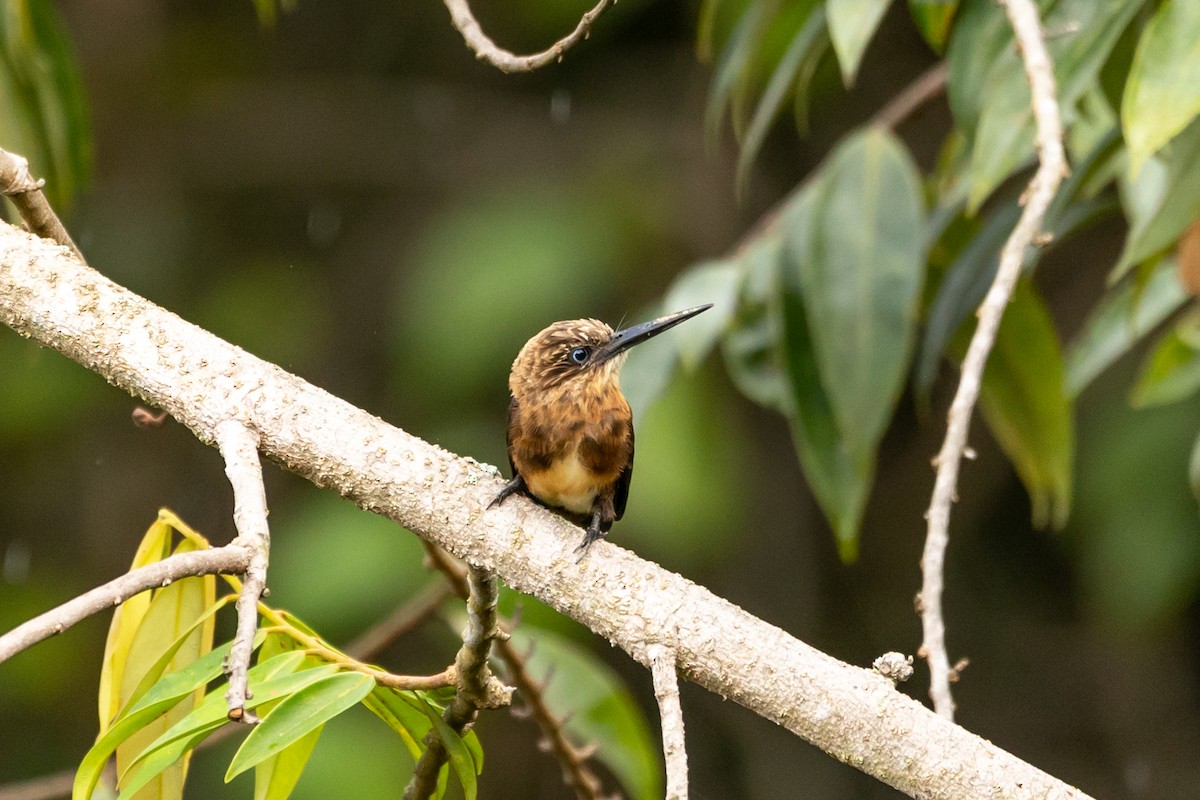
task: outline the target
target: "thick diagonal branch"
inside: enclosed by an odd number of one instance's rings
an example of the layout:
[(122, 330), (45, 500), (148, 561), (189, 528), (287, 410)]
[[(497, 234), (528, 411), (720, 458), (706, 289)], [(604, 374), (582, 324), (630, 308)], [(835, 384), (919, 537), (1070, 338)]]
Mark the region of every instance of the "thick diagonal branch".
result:
[(843, 760), (916, 797), (1080, 798), (1085, 795), (922, 707), (875, 673), (839, 662), (689, 581), (612, 544), (598, 542), (583, 565), (573, 563), (579, 528), (532, 503), (516, 497), (500, 509), (484, 510), (503, 484), (497, 471), (423, 441), (234, 346), (117, 285), (72, 257), (69, 251), (0, 222), (0, 322), (60, 352), (167, 412), (205, 443), (215, 442), (217, 424), (240, 415), (259, 433), (261, 453), (289, 469), (399, 523), (458, 556), (495, 572), (511, 587), (534, 596), (592, 629), (643, 662), (647, 644), (657, 643), (674, 649), (680, 675), (751, 709)]
[(949, 534), (950, 509), (955, 497), (959, 468), (967, 442), (969, 427), (985, 367), (1003, 315), (1019, 277), (1026, 251), (1034, 241), (1052, 199), (1067, 170), (1053, 68), (1045, 46), (1037, 10), (1033, 0), (1002, 0), (1013, 28), (1031, 89), (1039, 167), (1026, 192), (1023, 214), (1002, 249), (997, 274), (977, 313), (978, 322), (962, 365), (960, 381), (949, 412), (946, 436), (935, 461), (937, 472), (927, 520), (927, 535), (921, 563), (923, 579), (920, 600), (923, 631), (922, 654), (929, 663), (931, 678), (930, 695), (937, 713), (950, 720), (955, 710), (950, 688), (952, 672), (945, 645), (945, 627), (942, 609), (943, 569)]

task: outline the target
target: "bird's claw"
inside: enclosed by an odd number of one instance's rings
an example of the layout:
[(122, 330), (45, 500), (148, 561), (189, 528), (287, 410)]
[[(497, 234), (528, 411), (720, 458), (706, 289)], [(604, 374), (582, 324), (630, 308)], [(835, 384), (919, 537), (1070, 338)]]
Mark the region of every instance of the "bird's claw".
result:
[(586, 555), (591, 544), (599, 539), (604, 538), (604, 533), (597, 527), (589, 526), (581, 543), (574, 551), (578, 556), (575, 563), (580, 563)]
[(524, 488), (524, 480), (518, 475), (509, 481), (486, 508), (491, 509), (499, 506), (511, 495)]

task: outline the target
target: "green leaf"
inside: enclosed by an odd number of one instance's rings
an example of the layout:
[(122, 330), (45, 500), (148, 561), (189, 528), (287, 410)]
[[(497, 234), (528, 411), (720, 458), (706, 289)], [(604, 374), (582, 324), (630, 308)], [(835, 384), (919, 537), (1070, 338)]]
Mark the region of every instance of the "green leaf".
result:
[(848, 87), (853, 85), (862, 58), (867, 46), (874, 35), (891, 0), (837, 0), (826, 5), (829, 18), (830, 35), (840, 66), (844, 84)]
[(687, 330), (676, 329), (663, 335), (675, 348), (684, 367), (693, 370), (708, 356), (726, 327), (735, 310), (740, 273), (735, 265), (722, 261), (698, 263), (680, 275), (667, 291), (662, 306), (663, 314), (712, 302), (714, 307), (691, 320)]
[(1187, 227), (1200, 216), (1200, 170), (1195, 168), (1200, 158), (1200, 121), (1195, 121), (1156, 156), (1148, 160), (1133, 179), (1123, 183), (1122, 201), (1131, 225), (1121, 257), (1109, 279), (1115, 282), (1132, 267), (1172, 246)]
[(940, 55), (944, 51), (954, 17), (959, 5), (959, 0), (908, 0), (910, 14), (921, 35), (934, 51)]
[(301, 738), (275, 755), (258, 764), (255, 770), (255, 789), (254, 800), (286, 800), (294, 789), (320, 736), (323, 726), (318, 726)]
[(182, 669), (163, 677), (130, 706), (125, 709), (104, 732), (84, 756), (76, 773), (72, 794), (73, 800), (89, 800), (110, 757), (118, 745), (181, 701), (221, 674), (224, 661), (231, 647), (231, 643), (215, 649)]
[[(173, 671), (192, 663), (212, 648), (212, 617), (204, 613), (215, 604), (215, 576), (185, 578), (155, 592), (145, 616), (132, 641), (122, 679), (120, 697), (123, 705), (142, 684), (145, 676), (159, 665), (163, 653), (190, 630), (185, 639), (168, 662), (168, 668)], [(133, 757), (178, 719), (187, 714), (195, 700), (185, 698), (160, 718), (148, 724), (116, 748), (117, 772), (122, 772)], [(158, 776), (154, 786), (148, 787), (143, 797), (169, 798), (182, 796), (186, 763), (182, 762)], [(195, 551), (201, 546), (191, 539), (185, 539), (175, 549), (175, 553)], [(203, 622), (198, 626), (192, 625), (198, 618)]]
[[(110, 625), (101, 670), (98, 699), (100, 727), (99, 733), (103, 735), (121, 707), (120, 689), (126, 662), (134, 635), (141, 624), (149, 607), (152, 594), (147, 591), (130, 597), (115, 610)], [(159, 519), (148, 528), (140, 543), (130, 566), (130, 571), (161, 560), (169, 553), (171, 544), (171, 528)]]
[(641, 710), (620, 678), (594, 653), (555, 631), (527, 622), (512, 631), (512, 643), (519, 652), (531, 651), (526, 660), (526, 670), (534, 681), (544, 684), (544, 700), (555, 715), (566, 718), (565, 727), (570, 739), (577, 745), (596, 745), (595, 757), (613, 773), (632, 800), (659, 800), (663, 797), (662, 766), (659, 747)]
[(959, 11), (950, 39), (948, 51), (947, 99), (959, 129), (969, 138), (973, 138), (982, 109), (989, 73), (1002, 56), (1006, 57), (1013, 44), (1012, 30), (1002, 9), (992, 0), (965, 0)]
[(1064, 385), (1064, 364), (1060, 346), (1048, 309), (1027, 278), (1017, 284), (1012, 301), (1006, 310), (983, 376), (979, 400), (982, 413), (1002, 449), (1010, 459), (1030, 495), (1034, 526), (1059, 529), (1066, 523), (1071, 506), (1074, 447), (1074, 409)]
[(1177, 265), (1174, 259), (1163, 259), (1145, 282), (1128, 280), (1110, 289), (1092, 311), (1072, 345), (1067, 356), (1066, 389), (1072, 397), (1076, 396), (1100, 374), (1150, 332), (1186, 303), (1189, 297), (1177, 279)]
[[(750, 2), (735, 27), (717, 65), (705, 112), (705, 124), (706, 138), (712, 145), (718, 142), (723, 117), (738, 86), (747, 80), (761, 38), (769, 20), (769, 4), (762, 2)], [(741, 123), (735, 118), (735, 126)]]
[[(122, 797), (128, 796), (157, 777), (159, 773), (184, 758), (197, 743), (227, 722), (227, 702), (224, 696), (228, 685), (223, 684), (212, 691), (188, 714), (164, 732), (137, 755), (122, 774)], [(246, 705), (248, 709), (285, 697), (338, 671), (336, 665), (327, 665), (279, 675), (272, 678), (264, 678), (269, 674), (293, 668), (304, 661), (304, 653), (298, 652), (281, 654), (265, 664), (258, 665), (250, 670), (250, 686), (253, 697), (248, 698)]]
[(465, 746), (463, 738), (446, 723), (439, 712), (427, 699), (427, 692), (416, 692), (412, 698), (404, 698), (416, 708), (424, 713), (436, 730), (446, 750), (449, 765), (461, 784), (466, 800), (474, 800), (477, 793), (477, 784), (476, 777), (481, 764), (477, 765), (470, 749)]
[(776, 66), (763, 92), (744, 136), (738, 158), (736, 182), (740, 193), (744, 193), (749, 180), (750, 170), (773, 123), (782, 108), (806, 61), (812, 58), (814, 53), (821, 51), (822, 36), (825, 31), (825, 14), (820, 6), (812, 9), (793, 37), (791, 42)]
[[(234, 756), (225, 775), (226, 782), (259, 763), (274, 756), (308, 735), (328, 721), (360, 702), (376, 686), (372, 676), (355, 673), (340, 673), (311, 684), (287, 697), (277, 706), (251, 731)], [(302, 769), (304, 760), (298, 766)]]
[[(1034, 127), (1028, 82), (1023, 66), (1013, 50), (1007, 50), (991, 69), (985, 86), (982, 110), (972, 149), (968, 210), (974, 214), (999, 184), (1034, 156)], [(1047, 46), (1054, 61), (1060, 108), (1069, 116), (1080, 97), (1095, 86), (1101, 67), (1132, 17), (1141, 6), (1140, 0), (1060, 0), (1045, 18), (1045, 27), (1052, 30), (1061, 29), (1068, 32), (1050, 39)]]
[(1121, 118), (1130, 157), (1130, 172), (1136, 175), (1146, 160), (1189, 125), (1200, 110), (1200, 4), (1192, 0), (1167, 0), (1160, 5), (1142, 34), (1136, 50), (1121, 103)]
[[(790, 416), (790, 390), (780, 356), (781, 325), (775, 308), (780, 290), (779, 273), (783, 239), (777, 235), (764, 235), (742, 254), (740, 268), (744, 274), (736, 312), (721, 343), (723, 357), (729, 376), (739, 390), (754, 402)], [(787, 217), (789, 212), (785, 209), (781, 216)]]
[(46, 177), (46, 191), (53, 205), (62, 208), (87, 180), (91, 165), (91, 142), (81, 81), (76, 62), (51, 0), (10, 0), (0, 6), (0, 107), (6, 111), (0, 115), (0, 140), (5, 148), (28, 157), (35, 177)]
[(822, 385), (828, 395), (841, 437), (852, 452), (863, 453), (874, 449), (882, 435), (901, 390), (916, 331), (917, 305), (924, 277), (925, 220), (919, 178), (908, 152), (891, 134), (881, 130), (870, 130), (853, 136), (836, 149), (821, 172), (814, 197), (809, 242), (792, 249)]
[(1194, 312), (1160, 337), (1145, 360), (1131, 395), (1131, 403), (1136, 409), (1176, 402), (1188, 398), (1200, 390), (1200, 351), (1196, 348), (1195, 333), (1199, 312)]
[(363, 701), (364, 705), (381, 719), (400, 736), (414, 761), (420, 758), (421, 750), (420, 742), (433, 726), (427, 716), (414, 708), (411, 698), (403, 696), (409, 694), (390, 687), (377, 686)]
[(838, 429), (833, 410), (820, 378), (799, 276), (798, 260), (805, 258), (810, 243), (816, 197), (816, 184), (809, 184), (794, 200), (782, 222), (790, 234), (780, 274), (778, 313), (781, 336), (779, 340), (779, 359), (788, 381), (790, 395), (788, 403), (793, 440), (806, 477), (818, 502), (832, 526), (842, 559), (848, 563), (856, 558), (859, 526), (874, 472), (874, 450), (852, 451)]

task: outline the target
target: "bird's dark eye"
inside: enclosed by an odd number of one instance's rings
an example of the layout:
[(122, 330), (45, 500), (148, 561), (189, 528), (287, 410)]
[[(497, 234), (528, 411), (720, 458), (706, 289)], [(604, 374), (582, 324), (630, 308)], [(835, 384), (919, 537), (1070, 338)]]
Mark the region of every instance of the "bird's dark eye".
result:
[(575, 364), (582, 365), (586, 363), (590, 357), (590, 349), (585, 347), (576, 347), (569, 354), (569, 360)]

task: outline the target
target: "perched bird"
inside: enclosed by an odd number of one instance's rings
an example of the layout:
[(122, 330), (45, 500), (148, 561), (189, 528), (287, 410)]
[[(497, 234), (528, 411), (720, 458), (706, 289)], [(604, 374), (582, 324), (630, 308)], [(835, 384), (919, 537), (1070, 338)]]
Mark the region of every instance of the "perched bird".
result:
[(512, 478), (488, 507), (496, 507), (516, 491), (524, 492), (547, 506), (559, 507), (588, 520), (585, 537), (578, 550), (582, 555), (590, 544), (607, 533), (625, 511), (633, 468), (634, 434), (631, 409), (620, 389), (619, 372), (630, 348), (712, 307), (708, 304), (677, 312), (616, 332), (609, 325), (591, 318), (556, 322), (530, 339), (522, 348), (513, 364), (509, 380), (511, 399), (508, 412), (507, 441)]

